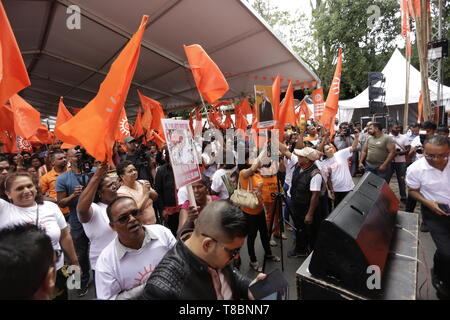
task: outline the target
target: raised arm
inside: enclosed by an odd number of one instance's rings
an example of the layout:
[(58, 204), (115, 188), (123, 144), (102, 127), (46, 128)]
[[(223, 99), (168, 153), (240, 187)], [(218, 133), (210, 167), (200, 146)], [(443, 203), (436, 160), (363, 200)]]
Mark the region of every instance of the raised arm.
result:
[(93, 212), (91, 205), (93, 202), (101, 180), (107, 174), (108, 168), (108, 163), (102, 163), (100, 167), (96, 171), (86, 187), (80, 195), (77, 206), (77, 212), (79, 219), (81, 223), (85, 223), (89, 222), (92, 216)]

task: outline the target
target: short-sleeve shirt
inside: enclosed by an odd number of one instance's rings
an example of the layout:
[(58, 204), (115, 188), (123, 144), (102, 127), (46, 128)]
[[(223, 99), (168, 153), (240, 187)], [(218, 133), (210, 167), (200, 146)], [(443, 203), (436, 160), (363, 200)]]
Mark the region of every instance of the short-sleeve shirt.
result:
[[(61, 175), (56, 179), (56, 184), (55, 188), (56, 192), (66, 192), (66, 195), (69, 196), (74, 193), (76, 187), (84, 184), (86, 186), (89, 180), (89, 176), (86, 174), (75, 174), (73, 170), (69, 170)], [(70, 211), (68, 220), (71, 227), (71, 231), (72, 235), (78, 235), (83, 232), (83, 228), (78, 218), (76, 208), (78, 201), (79, 197), (75, 197), (77, 198), (72, 199), (68, 206)]]
[(388, 146), (395, 144), (392, 138), (386, 134), (382, 134), (378, 137), (370, 136), (367, 141), (368, 147), (366, 162), (369, 166), (374, 167), (378, 167), (382, 165), (389, 155)]
[(348, 163), (348, 159), (354, 154), (350, 151), (351, 147), (337, 151), (332, 158), (326, 159), (320, 162), (320, 168), (324, 175), (328, 176), (328, 169), (331, 169), (331, 176), (327, 177), (330, 178), (335, 192), (347, 192), (353, 190), (354, 184), (349, 168)]
[[(35, 205), (30, 207), (20, 207), (10, 203), (0, 198), (0, 229), (21, 224), (36, 224), (37, 210), (38, 206), (39, 206), (39, 212), (38, 225), (44, 229), (46, 233), (51, 239), (52, 245), (55, 250), (61, 250), (60, 241), (61, 231), (67, 227), (67, 224), (61, 211), (57, 205), (49, 201), (45, 201), (42, 205)], [(64, 262), (63, 253), (56, 264), (58, 270), (63, 266)]]
[(99, 256), (102, 251), (116, 236), (116, 232), (110, 227), (109, 222), (110, 222), (106, 211), (107, 205), (103, 203), (91, 203), (92, 214), (91, 219), (87, 222), (82, 224), (85, 232), (90, 241), (89, 252), (89, 256), (91, 267), (94, 271), (95, 269), (96, 263)]
[(223, 169), (219, 169), (213, 174), (212, 179), (211, 190), (218, 193), (219, 198), (222, 199), (229, 199), (230, 196), (226, 187), (222, 179), (222, 176), (226, 174), (230, 175), (236, 170), (236, 166), (235, 168), (229, 170)]
[(121, 244), (117, 237), (107, 245), (98, 258), (96, 267), (95, 280), (97, 294), (97, 298), (105, 300), (116, 299), (118, 294), (144, 284), (166, 253), (175, 245), (176, 241), (170, 230), (163, 226), (154, 223), (154, 225), (144, 225), (146, 235), (142, 247), (137, 250), (127, 248)]
[(420, 193), (427, 199), (450, 205), (450, 160), (443, 171), (438, 170), (430, 165), (424, 156), (410, 165), (407, 170), (406, 177), (406, 182), (409, 188), (416, 189), (420, 189)]
[[(41, 188), (42, 193), (45, 194), (48, 190), (48, 196), (51, 198), (57, 199), (57, 194), (55, 189), (56, 185), (56, 181), (57, 177), (58, 177), (64, 173), (65, 172), (59, 173), (57, 172), (53, 169), (51, 170), (40, 177), (39, 184)], [(60, 208), (63, 213), (63, 214), (67, 214), (70, 212), (68, 207), (64, 208)], [(68, 169), (66, 167), (65, 173)]]
[[(390, 136), (392, 137), (395, 143), (395, 147), (401, 151), (406, 151), (406, 147), (411, 145), (409, 144), (411, 144), (408, 138), (404, 135), (399, 134), (396, 136), (391, 134)], [(404, 163), (406, 160), (405, 155), (398, 155), (394, 158), (394, 162)]]

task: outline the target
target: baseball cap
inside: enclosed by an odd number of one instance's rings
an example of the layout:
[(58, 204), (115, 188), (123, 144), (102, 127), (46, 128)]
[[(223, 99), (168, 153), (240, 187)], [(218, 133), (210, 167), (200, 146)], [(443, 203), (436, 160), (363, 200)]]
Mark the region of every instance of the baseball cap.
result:
[(127, 136), (124, 140), (124, 144), (131, 142), (136, 140), (136, 139), (130, 136)]
[(306, 147), (302, 149), (294, 149), (294, 154), (300, 156), (305, 157), (312, 161), (320, 160), (321, 152), (309, 147)]

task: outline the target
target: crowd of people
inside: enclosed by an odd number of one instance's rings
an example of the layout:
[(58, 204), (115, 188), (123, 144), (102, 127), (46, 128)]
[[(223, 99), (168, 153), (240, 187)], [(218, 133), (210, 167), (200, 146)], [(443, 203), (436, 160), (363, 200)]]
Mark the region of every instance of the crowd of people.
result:
[[(68, 299), (68, 265), (79, 267), (81, 281), (77, 293), (81, 298), (88, 292), (90, 283), (94, 281), (97, 299), (253, 299), (248, 285), (264, 278), (260, 273), (252, 282), (239, 271), (241, 267), (240, 250), (246, 240), (250, 269), (261, 273), (263, 261), (258, 261), (255, 251), (255, 244), (258, 233), (264, 252), (264, 260), (277, 264), (281, 259), (271, 251), (292, 231), (293, 245), (287, 256), (291, 258), (305, 257), (313, 250), (321, 223), (355, 186), (354, 177), (369, 171), (389, 182), (395, 172), (398, 183), (400, 200), (406, 211), (413, 212), (418, 201), (422, 206), (422, 231), (429, 230), (437, 248), (434, 260), (433, 282), (440, 297), (448, 298), (450, 286), (450, 216), (446, 209), (450, 203), (450, 155), (449, 129), (428, 121), (403, 128), (398, 122), (385, 128), (378, 122), (369, 122), (363, 128), (359, 122), (337, 122), (333, 137), (322, 125), (311, 120), (304, 129), (286, 125), (282, 141), (278, 144), (277, 157), (269, 157), (267, 142), (252, 149), (250, 134), (240, 147), (237, 139), (231, 142), (204, 141), (196, 148), (200, 160), (201, 180), (191, 184), (196, 205), (190, 203), (186, 186), (177, 190), (170, 154), (166, 145), (144, 144), (129, 136), (114, 148), (113, 164), (86, 161), (80, 148), (61, 149), (61, 144), (41, 146), (34, 153), (0, 154), (0, 298), (35, 299)], [(230, 201), (233, 191), (239, 188), (252, 191), (258, 202), (254, 208), (237, 206)], [(277, 191), (285, 194), (287, 205), (282, 212), (274, 209)], [(244, 159), (239, 159), (238, 147), (244, 149)], [(226, 154), (232, 151), (232, 159)], [(33, 268), (33, 274), (26, 274)], [(18, 272), (26, 275), (20, 278)]]

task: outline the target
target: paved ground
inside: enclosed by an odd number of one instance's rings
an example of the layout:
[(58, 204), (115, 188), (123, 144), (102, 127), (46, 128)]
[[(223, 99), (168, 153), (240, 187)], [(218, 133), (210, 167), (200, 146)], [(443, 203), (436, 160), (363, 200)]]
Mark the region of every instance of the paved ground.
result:
[[(289, 300), (297, 300), (296, 276), (296, 272), (303, 262), (305, 258), (297, 258), (293, 259), (287, 257), (287, 252), (292, 249), (292, 234), (287, 231), (288, 240), (283, 241), (283, 253), (284, 275), (289, 283)], [(419, 262), (419, 269), (417, 285), (417, 298), (423, 300), (437, 300), (435, 290), (431, 283), (431, 277), (429, 274), (429, 268), (427, 271)], [(419, 259), (431, 268), (433, 264), (433, 256), (435, 251), (435, 247), (429, 233), (425, 233), (419, 232), (419, 237), (422, 247), (419, 246)], [(246, 243), (241, 251), (242, 264), (240, 270), (250, 278), (253, 279), (258, 274), (249, 267), (248, 253)], [(84, 300), (95, 299), (95, 285), (91, 284), (87, 295), (81, 298), (77, 296), (75, 291), (69, 292), (69, 299), (78, 300)], [(257, 256), (261, 263), (263, 258), (264, 252), (262, 248), (260, 240), (258, 235), (255, 245)], [(277, 268), (281, 269), (281, 262), (267, 262), (265, 273)], [(399, 198), (398, 186), (395, 174), (391, 181), (390, 186)], [(276, 241), (280, 244), (276, 247), (272, 247), (273, 253), (281, 257), (280, 239)], [(429, 277), (428, 286), (425, 282), (427, 272)], [(418, 205), (415, 212), (420, 215), (420, 208)], [(404, 206), (402, 203), (399, 210), (404, 210)], [(359, 178), (354, 178), (356, 184)], [(422, 290), (418, 291), (422, 285)]]

